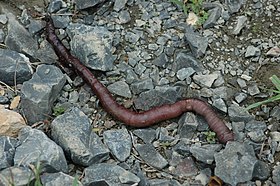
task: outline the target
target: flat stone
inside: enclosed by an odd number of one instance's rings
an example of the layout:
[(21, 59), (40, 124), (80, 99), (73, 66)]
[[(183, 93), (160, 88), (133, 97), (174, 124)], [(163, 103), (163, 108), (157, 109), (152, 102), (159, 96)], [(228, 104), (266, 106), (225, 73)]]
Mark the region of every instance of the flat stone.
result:
[(190, 151), (192, 154), (197, 160), (207, 164), (212, 164), (214, 160), (214, 154), (219, 151), (222, 147), (222, 145), (220, 144), (208, 144), (206, 145), (202, 145), (204, 146), (198, 145), (193, 145), (190, 147)]
[(280, 165), (278, 165), (274, 167), (272, 173), (273, 182), (276, 183), (280, 183)]
[(18, 113), (17, 112), (0, 107), (0, 135), (3, 135), (13, 137), (17, 137), (20, 130), (24, 127), (26, 127), (26, 123), (23, 117)]
[(216, 25), (217, 24), (217, 20), (220, 18), (222, 10), (220, 6), (219, 8), (218, 6), (208, 11), (209, 16), (207, 20), (203, 23), (203, 28), (208, 29), (206, 28), (210, 28)]
[(273, 47), (270, 49), (269, 50), (266, 54), (268, 56), (275, 57), (279, 57), (280, 55), (280, 48), (276, 46), (274, 47)]
[(5, 169), (0, 172), (0, 185), (6, 186), (11, 185), (11, 181), (12, 179), (12, 184), (18, 186), (28, 185), (35, 180), (35, 176), (33, 171), (26, 167), (17, 167), (13, 166), (15, 167), (10, 167)]
[(57, 117), (52, 121), (51, 126), (51, 135), (55, 142), (62, 147), (67, 156), (71, 158), (74, 163), (84, 166), (88, 166), (94, 163), (98, 163), (103, 161), (109, 159), (109, 151), (107, 147), (103, 144), (97, 134), (92, 131), (90, 122), (87, 116), (78, 108), (74, 107), (65, 113)]
[(57, 172), (59, 173), (46, 173), (40, 176), (41, 182), (44, 185), (74, 185), (75, 182), (75, 186), (82, 186), (82, 183), (77, 179), (79, 178), (75, 178), (62, 172)]
[(159, 153), (156, 150), (151, 144), (136, 144), (135, 147), (140, 156), (145, 162), (151, 166), (156, 167), (154, 168), (162, 169), (168, 165), (168, 163), (166, 159)]
[(117, 0), (114, 2), (114, 6), (113, 9), (118, 12), (119, 11), (124, 8), (128, 0)]
[(192, 67), (187, 67), (189, 68), (183, 68), (179, 70), (178, 71), (176, 75), (178, 79), (182, 81), (183, 80), (187, 79), (188, 78), (196, 72)]
[(208, 42), (207, 38), (204, 37), (199, 35), (198, 33), (191, 31), (187, 30), (185, 33), (185, 37), (192, 51), (192, 54), (197, 58), (203, 57), (205, 53), (208, 46)]
[(180, 137), (183, 138), (191, 139), (194, 135), (198, 126), (198, 121), (196, 117), (193, 113), (189, 112), (185, 113), (184, 113), (180, 118), (178, 122), (179, 126), (178, 132)]
[(108, 130), (103, 133), (104, 142), (108, 147), (113, 155), (120, 161), (122, 162), (126, 160), (130, 155), (132, 144), (131, 138), (127, 130), (125, 129), (119, 129), (115, 130)]
[(85, 185), (104, 185), (108, 186), (125, 185), (132, 185), (136, 184), (137, 185), (140, 181), (140, 180), (137, 176), (130, 172), (117, 165), (105, 163), (102, 163), (98, 164), (94, 164), (84, 169), (84, 177), (81, 182)]
[(51, 65), (39, 65), (36, 70), (32, 77), (29, 81), (24, 82), (21, 91), (22, 95), (20, 105), (21, 111), (27, 120), (29, 125), (31, 125), (36, 122), (46, 119), (48, 114), (49, 116), (52, 112), (52, 106), (55, 100), (56, 100), (66, 81), (66, 78), (59, 68)]
[(231, 121), (240, 122), (245, 121), (243, 122), (247, 122), (254, 119), (254, 115), (253, 117), (247, 110), (244, 110), (246, 109), (235, 104), (233, 104), (228, 107), (228, 113)]
[(232, 32), (234, 35), (238, 35), (241, 31), (246, 25), (246, 23), (248, 19), (246, 16), (238, 16), (237, 21), (237, 23), (235, 27)]
[(255, 165), (258, 161), (256, 157), (255, 156), (254, 150), (252, 146), (245, 143), (233, 142), (228, 142), (224, 150), (223, 150), (219, 152), (214, 155), (216, 164), (215, 173), (215, 175), (222, 179), (224, 182), (232, 185), (236, 185), (243, 182), (250, 181), (253, 177), (253, 173)]
[(113, 54), (113, 49), (112, 45), (113, 39), (113, 35), (106, 27), (98, 26), (90, 26), (82, 24), (78, 24), (74, 23), (75, 24), (71, 24), (67, 27), (67, 31), (71, 39), (70, 45), (72, 53), (85, 65), (90, 68), (95, 70), (108, 71), (113, 69), (113, 64), (116, 58)]
[(138, 94), (145, 91), (153, 89), (154, 87), (153, 83), (151, 78), (146, 78), (148, 79), (144, 79), (131, 84), (130, 89), (131, 87), (131, 91), (135, 94)]
[(151, 128), (147, 128), (143, 129), (137, 129), (132, 132), (146, 143), (151, 143), (155, 140), (156, 136), (156, 130), (155, 130)]
[(228, 7), (231, 14), (238, 12), (243, 4), (247, 1), (243, 0), (226, 0), (225, 3)]
[(193, 76), (193, 80), (198, 84), (204, 87), (210, 88), (214, 82), (218, 77), (218, 74), (214, 73), (215, 74), (201, 75), (195, 75)]
[[(18, 166), (20, 165), (27, 166), (27, 167), (31, 164), (35, 166), (40, 163), (41, 168), (41, 172), (57, 172), (61, 171), (64, 172), (68, 172), (68, 166), (62, 148), (53, 141), (48, 138), (42, 131), (35, 129), (30, 128), (32, 127), (26, 127), (20, 130), (19, 137), (19, 145), (16, 149), (14, 159), (14, 164)], [(33, 149), (32, 151), (29, 149)]]
[(29, 80), (31, 77), (33, 73), (33, 68), (32, 70), (31, 64), (29, 60), (24, 54), (14, 51), (7, 49), (0, 49), (0, 77), (1, 81), (9, 85), (21, 84), (25, 81)]
[(112, 93), (123, 97), (129, 98), (133, 97), (132, 96), (129, 86), (126, 82), (122, 81), (119, 81), (115, 82), (107, 86), (108, 90)]

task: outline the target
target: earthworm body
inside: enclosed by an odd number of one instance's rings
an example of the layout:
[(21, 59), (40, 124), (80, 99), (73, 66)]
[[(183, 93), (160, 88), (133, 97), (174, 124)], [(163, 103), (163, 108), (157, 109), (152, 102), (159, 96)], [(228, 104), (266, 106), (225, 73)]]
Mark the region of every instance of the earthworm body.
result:
[(140, 112), (139, 113), (128, 109), (117, 103), (108, 90), (103, 84), (101, 84), (88, 68), (83, 65), (79, 60), (79, 59), (72, 55), (69, 50), (65, 47), (55, 33), (54, 25), (51, 17), (46, 15), (46, 34), (47, 40), (52, 46), (61, 63), (65, 65), (71, 66), (90, 86), (92, 90), (96, 95), (99, 99), (104, 109), (114, 117), (127, 125), (135, 127), (145, 127), (150, 126), (164, 120), (171, 119), (179, 116), (185, 112), (191, 111), (203, 116), (206, 120), (210, 128), (216, 133), (218, 138), (221, 143), (225, 143), (234, 140), (234, 135), (225, 124), (217, 115), (211, 107), (204, 101), (192, 98), (184, 99), (172, 104), (168, 104), (156, 107), (146, 111)]

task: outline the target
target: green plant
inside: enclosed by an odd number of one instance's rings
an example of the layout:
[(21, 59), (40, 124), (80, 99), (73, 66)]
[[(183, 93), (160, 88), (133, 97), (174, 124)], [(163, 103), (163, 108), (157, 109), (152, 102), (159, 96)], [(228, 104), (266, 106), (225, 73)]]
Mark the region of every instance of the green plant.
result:
[(215, 143), (216, 135), (216, 133), (211, 131), (206, 131), (208, 132), (203, 132), (203, 133), (206, 137), (207, 142), (211, 143)]
[(64, 113), (66, 109), (65, 108), (61, 106), (56, 106), (58, 107), (54, 107), (53, 110), (53, 114), (54, 116), (58, 116)]
[(177, 5), (182, 8), (185, 14), (187, 15), (190, 12), (188, 11), (192, 11), (198, 16), (198, 20), (197, 25), (201, 25), (207, 20), (209, 15), (208, 14), (207, 12), (203, 10), (202, 5), (203, 4), (203, 0), (169, 0), (173, 3)]
[(280, 79), (275, 75), (274, 75), (269, 78), (276, 88), (276, 90), (269, 90), (271, 91), (275, 93), (276, 93), (276, 95), (269, 98), (263, 101), (257, 102), (250, 105), (246, 108), (246, 110), (250, 110), (251, 109), (259, 106), (263, 104), (273, 102), (279, 100), (280, 100)]

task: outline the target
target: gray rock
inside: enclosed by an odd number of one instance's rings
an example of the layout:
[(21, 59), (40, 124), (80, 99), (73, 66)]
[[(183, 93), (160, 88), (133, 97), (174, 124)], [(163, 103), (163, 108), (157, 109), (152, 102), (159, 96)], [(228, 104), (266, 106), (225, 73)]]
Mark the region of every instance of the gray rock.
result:
[(6, 24), (8, 20), (7, 16), (4, 14), (0, 14), (0, 23), (2, 24)]
[(194, 158), (188, 157), (184, 157), (178, 154), (173, 152), (172, 154), (172, 158), (170, 162), (170, 169), (171, 173), (177, 176), (182, 177), (191, 177), (197, 175), (198, 171), (199, 171), (193, 159)]
[(252, 96), (256, 95), (260, 93), (260, 91), (256, 83), (254, 83), (249, 86), (248, 87), (248, 93)]
[[(33, 171), (26, 167), (10, 167), (5, 169), (0, 172), (0, 185), (6, 186), (10, 185), (21, 186), (28, 185), (35, 180), (35, 176)], [(11, 182), (12, 179), (12, 184)]]
[(271, 175), (271, 170), (270, 166), (266, 163), (262, 161), (258, 160), (256, 164), (255, 165), (253, 173), (253, 178), (261, 180), (267, 180)]
[(193, 137), (198, 125), (198, 122), (196, 117), (193, 113), (189, 112), (188, 112), (184, 114), (180, 117), (180, 118), (178, 122), (179, 126), (178, 132), (180, 137), (183, 138), (191, 139)]
[(280, 120), (280, 106), (277, 106), (273, 107), (273, 108), (270, 113), (270, 117), (271, 116), (277, 119), (278, 120)]
[(133, 97), (132, 96), (131, 92), (127, 83), (123, 81), (116, 81), (118, 82), (114, 82), (114, 83), (107, 86), (108, 90), (112, 93), (123, 97), (129, 98)]
[(168, 63), (168, 59), (165, 53), (163, 53), (161, 54), (152, 61), (153, 64), (159, 67), (164, 67), (162, 68), (166, 67), (167, 63)]
[(153, 179), (149, 180), (149, 186), (181, 186), (181, 185), (177, 180), (173, 180), (172, 178), (172, 180), (162, 179)]
[(202, 64), (196, 59), (188, 53), (184, 51), (180, 51), (182, 52), (178, 52), (175, 56), (175, 62), (172, 69), (173, 69), (174, 72), (176, 72), (181, 69), (190, 67), (194, 69), (197, 72), (201, 71), (203, 68)]
[(56, 100), (66, 81), (66, 79), (64, 75), (59, 68), (51, 65), (39, 65), (36, 71), (32, 77), (29, 81), (24, 82), (22, 87), (21, 92), (22, 93), (20, 107), (21, 111), (26, 118), (30, 125), (38, 121), (45, 119), (52, 111), (52, 106), (55, 100)]
[(15, 151), (16, 139), (6, 136), (0, 136), (0, 170), (4, 169), (13, 165), (13, 159)]
[(261, 50), (258, 48), (251, 45), (247, 47), (245, 55), (246, 58), (251, 57), (257, 57), (261, 55)]
[(8, 16), (8, 33), (5, 40), (5, 44), (7, 45), (9, 49), (22, 53), (27, 54), (31, 56), (34, 56), (36, 53), (39, 47), (38, 48), (38, 43), (24, 27), (16, 20), (15, 16), (11, 14), (7, 14)]
[(147, 110), (156, 106), (159, 106), (165, 104), (170, 104), (175, 102), (181, 97), (182, 93), (182, 91), (179, 91), (179, 88), (172, 88), (172, 87), (165, 90), (152, 90), (141, 93), (134, 101), (135, 106), (137, 109), (146, 110)]
[(225, 113), (227, 113), (227, 106), (225, 102), (222, 98), (218, 98), (213, 100), (213, 104), (212, 105), (219, 110)]
[(126, 160), (130, 155), (132, 144), (131, 138), (127, 130), (125, 129), (119, 129), (115, 130), (108, 130), (103, 133), (104, 142), (108, 147), (113, 155), (120, 161), (122, 162)]
[(6, 35), (4, 31), (2, 30), (4, 29), (0, 29), (0, 42), (3, 43)]
[(238, 12), (242, 5), (243, 4), (245, 3), (245, 0), (226, 0), (225, 3), (228, 7), (230, 13), (232, 14)]
[(210, 28), (216, 25), (217, 20), (220, 18), (222, 10), (221, 7), (216, 7), (208, 11), (209, 16), (208, 18), (205, 22), (204, 21), (203, 28), (208, 29), (206, 28)]
[(137, 43), (140, 38), (140, 35), (132, 32), (127, 32), (125, 36), (125, 40), (133, 44)]
[(47, 186), (64, 185), (69, 185), (82, 186), (82, 183), (77, 179), (79, 178), (75, 178), (62, 172), (57, 172), (59, 173), (46, 173), (40, 176), (41, 182), (43, 185)]
[(5, 83), (9, 85), (21, 84), (22, 83), (30, 79), (33, 73), (33, 70), (30, 63), (29, 58), (28, 58), (23, 54), (11, 50), (5, 49), (0, 49), (0, 80)]
[(124, 10), (120, 12), (119, 15), (119, 24), (125, 24), (130, 22), (131, 21), (131, 17), (129, 12), (126, 10)]
[(187, 30), (185, 33), (185, 37), (192, 51), (192, 54), (197, 58), (203, 57), (205, 53), (208, 46), (208, 42), (207, 38), (201, 36), (197, 33), (192, 31)]
[(278, 165), (274, 167), (272, 173), (273, 182), (277, 184), (280, 183), (280, 165)]
[(235, 104), (233, 104), (228, 107), (228, 113), (231, 121), (240, 122), (242, 121), (247, 122), (254, 119), (254, 115), (253, 117), (247, 110), (246, 111), (244, 107), (241, 107)]
[(168, 165), (168, 163), (166, 159), (160, 154), (158, 153), (154, 147), (150, 144), (136, 144), (135, 147), (140, 156), (145, 162), (151, 166), (152, 166), (158, 169), (162, 169)]
[(129, 69), (125, 72), (126, 76), (126, 82), (130, 84), (135, 82), (138, 81), (138, 77), (136, 73), (131, 69)]
[(158, 141), (164, 143), (170, 143), (174, 141), (175, 139), (174, 137), (170, 135), (168, 130), (167, 129), (163, 127), (159, 127), (158, 129), (157, 127), (157, 131)]
[(124, 8), (128, 0), (115, 0), (113, 9), (118, 12), (119, 11)]
[(219, 152), (214, 155), (216, 164), (215, 173), (215, 175), (222, 179), (223, 181), (232, 185), (236, 185), (243, 182), (250, 181), (253, 177), (253, 173), (255, 165), (258, 161), (256, 157), (255, 156), (254, 150), (252, 146), (245, 143), (233, 142), (228, 142), (224, 150), (223, 150)]
[(95, 164), (91, 166), (84, 169), (84, 177), (82, 180), (82, 182), (85, 186), (94, 185), (114, 186), (119, 185), (132, 185), (136, 184), (137, 185), (140, 181), (140, 180), (137, 176), (117, 165), (104, 163), (99, 163), (101, 164)]
[(1, 96), (0, 94), (0, 104), (8, 104), (9, 102), (9, 101), (8, 97), (4, 96)]
[(76, 57), (80, 59), (82, 63), (83, 63), (88, 67), (95, 70), (108, 71), (113, 69), (113, 63), (116, 58), (113, 54), (112, 41), (113, 43), (113, 35), (107, 28), (99, 26), (89, 26), (81, 24), (71, 24), (67, 27), (67, 31), (71, 39), (70, 46), (71, 46), (71, 50)]
[(189, 144), (186, 142), (182, 140), (180, 141), (178, 141), (180, 142), (176, 144), (173, 149), (180, 154), (186, 157), (191, 155), (190, 148), (190, 144)]
[(49, 3), (48, 8), (48, 12), (51, 13), (57, 12), (62, 7), (63, 3), (63, 1), (61, 0), (53, 0)]
[(235, 97), (236, 102), (237, 100), (237, 103), (241, 103), (243, 101), (248, 97), (246, 93), (240, 92), (242, 93), (238, 93)]
[(202, 145), (204, 146), (198, 145), (193, 145), (190, 147), (190, 151), (195, 158), (199, 161), (203, 162), (207, 164), (212, 164), (214, 160), (214, 154), (219, 151), (222, 147), (222, 145), (220, 144), (208, 144), (206, 145)]
[(270, 49), (269, 50), (266, 54), (268, 56), (275, 57), (279, 57), (280, 55), (280, 48), (276, 46), (275, 46)]
[(146, 143), (151, 143), (155, 140), (156, 136), (156, 131), (154, 129), (150, 128), (145, 128), (147, 129), (137, 129), (132, 132)]
[(210, 88), (214, 82), (218, 77), (218, 74), (214, 73), (213, 74), (203, 75), (194, 75), (193, 78), (194, 82), (202, 86), (203, 87), (205, 87)]
[(51, 135), (55, 142), (62, 147), (67, 156), (71, 158), (74, 163), (85, 166), (88, 166), (94, 163), (98, 163), (103, 161), (109, 159), (109, 151), (107, 147), (102, 143), (97, 134), (92, 131), (90, 122), (88, 118), (82, 111), (77, 108), (72, 108), (71, 110), (55, 118), (51, 124), (51, 128), (52, 130)]
[(105, 2), (105, 0), (80, 0), (76, 2), (76, 6), (78, 10), (82, 10), (87, 8), (94, 7), (94, 6), (99, 4)]
[(138, 94), (145, 91), (153, 89), (154, 87), (153, 83), (151, 78), (147, 78), (131, 84), (131, 90), (134, 94)]
[(191, 67), (187, 67), (189, 68), (183, 68), (179, 70), (178, 70), (176, 75), (178, 79), (182, 81), (183, 80), (184, 80), (188, 78), (195, 73), (195, 70)]
[(246, 26), (247, 18), (246, 16), (238, 16), (237, 21), (237, 23), (235, 27), (232, 32), (234, 35), (238, 35), (242, 29)]
[(31, 164), (35, 166), (39, 163), (41, 168), (41, 172), (57, 172), (61, 171), (64, 172), (68, 172), (68, 166), (62, 148), (53, 141), (48, 138), (42, 131), (28, 127), (26, 127), (20, 130), (19, 137), (19, 143), (16, 149), (14, 159), (14, 164), (18, 166), (20, 165), (27, 166)]
[(68, 16), (63, 15), (63, 16), (56, 15), (52, 15), (52, 18), (55, 28), (60, 28), (64, 29), (69, 25), (70, 21), (70, 17)]

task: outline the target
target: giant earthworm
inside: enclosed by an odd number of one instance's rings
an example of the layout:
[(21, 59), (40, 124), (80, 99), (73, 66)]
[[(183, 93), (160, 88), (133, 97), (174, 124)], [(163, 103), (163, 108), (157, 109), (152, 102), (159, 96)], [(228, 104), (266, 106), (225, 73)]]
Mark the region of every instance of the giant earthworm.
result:
[(55, 29), (52, 20), (50, 16), (46, 16), (46, 34), (47, 40), (52, 46), (59, 59), (62, 63), (67, 65), (74, 69), (90, 86), (92, 90), (96, 95), (99, 99), (104, 109), (114, 117), (127, 125), (135, 127), (145, 127), (150, 126), (164, 120), (171, 119), (179, 116), (185, 112), (192, 111), (198, 114), (203, 116), (207, 122), (210, 128), (216, 133), (218, 138), (221, 143), (226, 143), (226, 142), (234, 140), (234, 135), (225, 124), (217, 115), (211, 107), (205, 102), (201, 100), (192, 98), (181, 100), (172, 104), (168, 104), (156, 107), (146, 111), (140, 112), (132, 111), (128, 109), (117, 103), (108, 90), (104, 85), (100, 83), (90, 70), (81, 63), (78, 58), (72, 55), (68, 49), (62, 43), (55, 33)]

